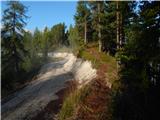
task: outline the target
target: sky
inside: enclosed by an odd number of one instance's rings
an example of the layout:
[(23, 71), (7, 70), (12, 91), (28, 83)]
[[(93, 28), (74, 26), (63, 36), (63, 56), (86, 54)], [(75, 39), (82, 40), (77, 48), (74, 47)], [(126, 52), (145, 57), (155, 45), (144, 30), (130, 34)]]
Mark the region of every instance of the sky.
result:
[[(38, 27), (38, 29), (43, 30), (45, 27), (46, 26), (50, 28), (54, 25), (60, 23), (60, 22), (63, 23), (63, 21), (68, 29), (70, 25), (70, 24), (74, 25), (74, 14), (75, 16), (77, 2), (75, 1), (21, 1), (21, 3), (28, 7), (28, 10), (26, 14), (30, 18), (27, 20), (27, 24), (25, 28), (26, 29), (30, 31), (34, 31), (35, 28)], [(3, 11), (7, 7), (5, 2), (4, 0), (1, 4), (2, 9), (1, 10)], [(3, 12), (2, 13), (3, 16)]]

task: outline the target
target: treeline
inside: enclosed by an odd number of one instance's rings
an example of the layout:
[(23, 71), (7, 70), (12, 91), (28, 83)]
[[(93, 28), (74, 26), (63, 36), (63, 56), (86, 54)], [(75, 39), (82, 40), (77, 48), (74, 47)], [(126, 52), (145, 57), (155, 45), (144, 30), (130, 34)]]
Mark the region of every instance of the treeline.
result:
[[(120, 65), (119, 75), (121, 80), (119, 80), (120, 86), (119, 90), (115, 93), (115, 109), (114, 107), (115, 112), (114, 117), (119, 120), (123, 119), (124, 120), (142, 120), (159, 119), (159, 112), (160, 105), (158, 101), (160, 101), (160, 95), (158, 91), (160, 90), (160, 2), (154, 1), (143, 1), (139, 2), (134, 2), (131, 4), (135, 10), (133, 12), (127, 14), (127, 12), (119, 11), (117, 13), (117, 34), (118, 51), (118, 57)], [(120, 2), (117, 2), (117, 8), (121, 8), (124, 4)], [(128, 18), (124, 15), (130, 15), (132, 13), (133, 15), (132, 17), (128, 16)], [(123, 22), (119, 22), (119, 19), (123, 19)], [(128, 19), (128, 25), (126, 23)]]
[[(25, 48), (29, 53), (25, 60), (26, 60), (24, 67), (26, 67), (25, 69), (29, 71), (30, 70), (31, 70), (38, 60), (39, 59), (43, 59), (41, 60), (45, 63), (48, 58), (48, 52), (52, 52), (59, 47), (66, 46), (70, 45), (69, 44), (69, 41), (67, 39), (67, 33), (65, 33), (65, 28), (66, 28), (64, 23), (60, 23), (55, 25), (49, 29), (50, 28), (45, 27), (44, 30), (40, 30), (37, 28), (35, 29), (33, 33), (32, 33), (29, 31), (25, 31), (24, 36), (24, 46)], [(30, 69), (27, 68), (30, 67)], [(38, 59), (35, 59), (36, 58)]]
[(1, 68), (2, 76), (2, 96), (9, 93), (8, 92), (8, 91), (12, 91), (16, 89), (22, 84), (26, 82), (27, 79), (31, 79), (38, 70), (43, 63), (45, 63), (48, 59), (48, 52), (52, 52), (57, 48), (63, 46), (68, 46), (69, 42), (67, 38), (68, 34), (69, 33), (65, 31), (66, 27), (64, 23), (61, 23), (57, 24), (50, 28), (45, 27), (45, 29), (40, 31), (37, 27), (34, 31), (35, 32), (26, 31), (25, 28), (27, 22), (26, 22), (29, 17), (26, 14), (28, 8), (24, 6), (24, 5), (17, 1), (10, 1), (7, 3), (7, 7), (4, 11), (2, 21), (1, 38), (2, 38), (1, 42), (2, 46), (1, 53), (2, 57), (1, 62), (2, 60), (2, 70)]
[(118, 50), (117, 48), (121, 47), (125, 44), (126, 40), (125, 35), (124, 36), (125, 29), (129, 28), (133, 21), (133, 17), (134, 17), (138, 14), (135, 10), (137, 6), (137, 2), (124, 2), (98, 1), (79, 1), (77, 7), (75, 17), (74, 15), (75, 21), (75, 30), (78, 30), (78, 34), (81, 39), (81, 41), (85, 44), (96, 41), (98, 41), (99, 47), (99, 52), (104, 51), (110, 53), (111, 55), (115, 55), (115, 54)]
[(60, 47), (64, 45), (64, 46), (68, 46), (69, 45), (69, 41), (67, 39), (67, 33), (65, 33), (65, 29), (66, 27), (64, 23), (60, 23), (55, 25), (54, 26), (49, 29), (50, 28), (45, 27), (45, 29), (41, 31), (37, 28), (35, 29), (34, 33), (29, 32), (31, 31), (25, 32), (24, 37), (24, 41), (26, 45), (26, 49), (29, 51), (31, 50), (31, 46), (33, 46), (33, 49), (32, 47), (33, 52), (36, 51), (36, 53), (41, 53), (43, 56), (47, 57), (47, 54), (48, 52), (52, 52), (54, 50), (58, 47)]
[[(160, 98), (160, 93), (159, 95), (160, 87), (160, 2), (154, 1), (130, 1), (126, 2), (120, 1), (79, 1), (77, 7), (75, 17), (75, 26), (71, 28), (71, 35), (75, 38), (77, 38), (77, 44), (81, 42), (86, 45), (94, 41), (98, 43), (100, 53), (102, 51), (111, 54), (117, 58), (118, 67), (117, 68), (119, 72), (119, 79), (113, 85), (113, 119), (118, 120), (144, 120), (155, 119), (159, 118)], [(76, 33), (73, 36), (74, 31)], [(77, 37), (74, 36), (77, 35)]]
[[(78, 34), (77, 38), (80, 38), (80, 42), (84, 44), (85, 45), (91, 42), (98, 42), (99, 46), (99, 50), (100, 52), (103, 51), (110, 53), (111, 55), (115, 55), (116, 51), (116, 43), (117, 45), (116, 38), (116, 2), (98, 1), (79, 1), (77, 6), (76, 13), (74, 17), (75, 21), (75, 32), (79, 31), (78, 32)], [(71, 43), (72, 45), (72, 42)]]

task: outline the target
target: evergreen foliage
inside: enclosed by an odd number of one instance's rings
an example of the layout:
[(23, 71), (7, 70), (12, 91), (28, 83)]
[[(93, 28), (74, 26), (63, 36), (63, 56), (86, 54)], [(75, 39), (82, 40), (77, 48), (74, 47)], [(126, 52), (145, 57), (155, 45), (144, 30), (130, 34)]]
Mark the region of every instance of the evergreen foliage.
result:
[(120, 119), (127, 120), (144, 120), (155, 119), (159, 118), (159, 113), (158, 111), (159, 107), (159, 103), (158, 103), (160, 96), (158, 92), (160, 89), (159, 78), (160, 80), (160, 65), (159, 61), (160, 57), (160, 43), (159, 39), (160, 37), (159, 14), (160, 16), (159, 10), (159, 6), (160, 6), (159, 2), (142, 2), (139, 5), (140, 10), (136, 17), (133, 17), (133, 20), (128, 29), (126, 29), (125, 36), (127, 39), (126, 45), (118, 52), (121, 63), (120, 73), (120, 78), (121, 88), (114, 99), (115, 101), (115, 115), (114, 115), (116, 120), (122, 120)]
[[(4, 11), (2, 22), (1, 39), (2, 49), (1, 47), (2, 65), (2, 89), (14, 89), (16, 82), (21, 83), (24, 78), (31, 72), (39, 67), (48, 60), (48, 53), (53, 51), (58, 47), (66, 46), (72, 48), (73, 52), (78, 52), (90, 60), (94, 60), (95, 56), (90, 55), (86, 48), (93, 43), (97, 43), (99, 47), (99, 52), (104, 55), (108, 53), (113, 56), (117, 56), (117, 63), (119, 63), (118, 72), (119, 70), (118, 88), (114, 89), (114, 87), (118, 84), (113, 82), (113, 118), (116, 120), (150, 120), (159, 118), (160, 96), (159, 92), (160, 90), (160, 2), (154, 1), (130, 1), (126, 2), (122, 1), (78, 1), (77, 6), (76, 13), (74, 17), (75, 21), (75, 26), (71, 25), (68, 31), (64, 23), (60, 23), (55, 25), (50, 28), (47, 27), (43, 30), (35, 29), (34, 33), (25, 30), (26, 20), (28, 17), (26, 16), (27, 8), (18, 1), (11, 1), (7, 3), (8, 8)], [(103, 59), (99, 59), (97, 63), (103, 62)]]
[[(2, 40), (2, 47), (1, 51), (2, 55), (2, 78), (3, 78), (6, 80), (2, 80), (2, 86), (5, 87), (9, 88), (13, 80), (18, 80), (18, 74), (20, 74), (21, 70), (22, 70), (20, 66), (23, 61), (23, 57), (25, 56), (27, 52), (24, 48), (24, 39), (23, 41), (24, 35), (24, 27), (26, 24), (26, 20), (27, 16), (25, 14), (27, 10), (27, 9), (24, 5), (17, 1), (11, 1), (7, 3), (8, 7), (4, 12), (3, 18), (2, 21), (2, 25), (3, 27), (1, 32)], [(9, 76), (7, 75), (10, 74)]]

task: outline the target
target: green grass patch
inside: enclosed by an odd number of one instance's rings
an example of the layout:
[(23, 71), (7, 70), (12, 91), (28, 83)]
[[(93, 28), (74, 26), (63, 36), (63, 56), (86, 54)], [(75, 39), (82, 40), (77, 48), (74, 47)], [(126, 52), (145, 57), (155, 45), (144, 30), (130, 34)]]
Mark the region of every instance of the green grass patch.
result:
[[(99, 69), (100, 66), (104, 64), (106, 64), (108, 66), (107, 69), (106, 75), (109, 80), (109, 81), (113, 83), (117, 76), (117, 63), (116, 58), (111, 56), (106, 53), (102, 52), (98, 52), (98, 46), (97, 46), (93, 44), (94, 45), (89, 45), (89, 47), (85, 49), (81, 49), (78, 54), (78, 57), (82, 58), (82, 59), (91, 61), (94, 68)], [(89, 51), (89, 49), (92, 49), (92, 51)], [(94, 53), (92, 52), (93, 50), (94, 52)]]
[(100, 64), (100, 62), (91, 54), (87, 51), (82, 49), (82, 50), (79, 51), (78, 56), (79, 57), (83, 59), (83, 60), (87, 60), (91, 61), (94, 68), (98, 68)]
[(91, 61), (93, 65), (93, 67), (97, 68), (98, 69), (100, 65), (105, 64), (109, 64), (107, 65), (111, 66), (111, 69), (110, 69), (112, 73), (112, 70), (116, 69), (116, 59), (115, 58), (111, 56), (106, 53), (102, 52), (98, 52), (98, 47), (93, 47), (93, 49), (95, 49), (96, 54), (98, 54), (97, 58), (95, 55), (94, 57), (94, 53), (91, 53), (85, 49), (81, 49), (79, 52), (78, 57), (82, 58), (82, 59)]
[[(106, 64), (107, 64), (107, 70), (106, 75), (110, 82), (111, 80), (112, 84), (114, 80), (117, 75), (116, 72), (117, 67), (117, 63), (115, 58), (111, 56), (106, 53), (101, 52), (101, 53), (98, 52), (98, 48), (97, 44), (88, 44), (84, 49), (84, 47), (78, 50), (77, 54), (76, 52), (77, 57), (82, 58), (84, 60), (88, 60), (92, 62), (92, 66), (97, 69), (99, 69), (101, 65)], [(81, 105), (86, 97), (90, 94), (90, 86), (89, 84), (84, 86), (80, 89), (78, 89), (71, 91), (71, 92), (64, 100), (62, 107), (58, 115), (59, 120), (66, 120), (72, 118), (76, 113), (76, 111), (79, 105)]]
[(56, 52), (72, 52), (72, 49), (69, 47), (62, 46), (60, 47), (55, 49)]
[(67, 96), (66, 97), (64, 101), (61, 109), (58, 115), (59, 120), (64, 120), (68, 119), (73, 116), (74, 116), (74, 114), (78, 105), (84, 100), (89, 93), (90, 90), (88, 85), (84, 86), (82, 88), (71, 91), (71, 93)]

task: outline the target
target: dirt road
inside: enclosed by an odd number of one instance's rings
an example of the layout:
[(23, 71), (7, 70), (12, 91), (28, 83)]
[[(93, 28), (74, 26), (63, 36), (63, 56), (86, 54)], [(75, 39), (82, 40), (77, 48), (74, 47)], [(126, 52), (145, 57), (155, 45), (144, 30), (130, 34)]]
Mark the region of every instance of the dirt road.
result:
[(11, 99), (7, 102), (3, 104), (2, 105), (2, 119), (5, 120), (29, 120), (45, 107), (50, 101), (57, 99), (57, 96), (54, 94), (57, 92), (61, 89), (65, 87), (65, 82), (73, 79), (73, 76), (71, 72), (70, 72), (73, 64), (75, 60), (73, 59), (71, 60), (70, 54), (63, 54), (57, 53), (49, 56), (55, 57), (59, 57), (63, 58), (63, 59), (57, 62), (52, 62), (47, 64), (42, 67), (38, 76), (37, 79), (28, 84), (26, 87), (19, 91), (13, 94)]

